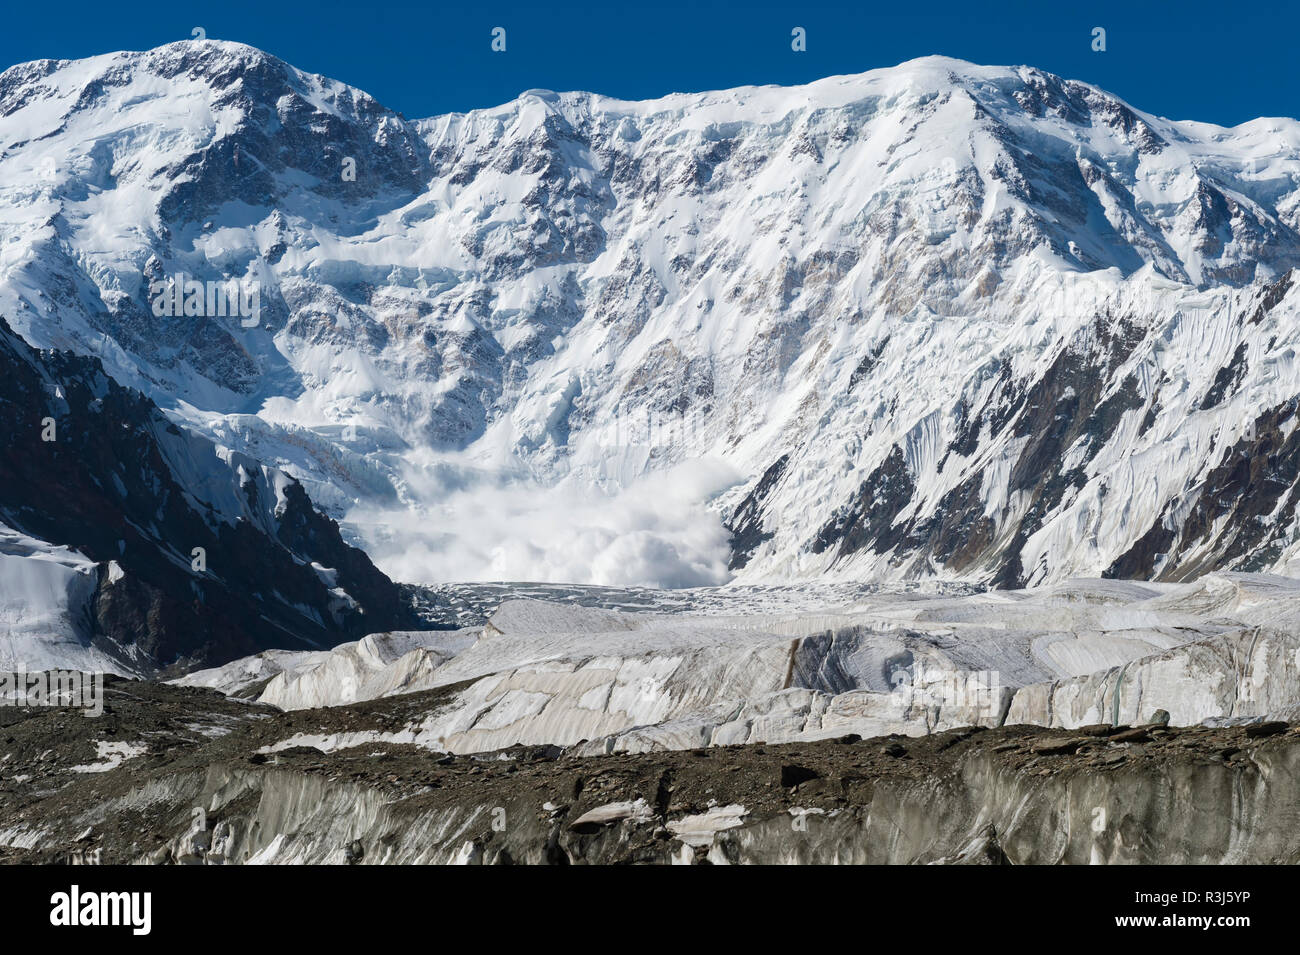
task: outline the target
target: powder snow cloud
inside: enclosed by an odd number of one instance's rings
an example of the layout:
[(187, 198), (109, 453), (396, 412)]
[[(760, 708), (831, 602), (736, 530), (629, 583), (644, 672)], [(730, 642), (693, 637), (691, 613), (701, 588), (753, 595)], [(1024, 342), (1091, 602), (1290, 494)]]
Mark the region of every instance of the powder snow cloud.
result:
[(446, 463), (407, 476), (425, 504), (416, 520), (408, 510), (357, 509), (348, 518), (366, 539), (366, 548), (380, 568), (397, 580), (420, 583), (502, 580), (677, 588), (723, 584), (728, 579), (729, 533), (708, 501), (739, 478), (735, 471), (716, 460), (697, 460), (645, 477), (626, 488), (605, 492), (570, 481), (548, 487), (526, 478), (512, 478)]

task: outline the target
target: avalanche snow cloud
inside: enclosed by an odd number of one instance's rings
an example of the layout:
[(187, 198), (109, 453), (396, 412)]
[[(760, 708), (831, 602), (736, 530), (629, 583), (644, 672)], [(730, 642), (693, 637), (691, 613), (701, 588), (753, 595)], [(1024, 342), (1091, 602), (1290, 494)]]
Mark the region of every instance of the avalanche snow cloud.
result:
[[(808, 577), (900, 579), (934, 575), (1016, 587), (1084, 576), (1183, 579), (1214, 569), (1296, 573), (1298, 336), (1292, 270), (1300, 257), (1300, 123), (1264, 118), (1230, 129), (1151, 116), (1092, 86), (1025, 67), (986, 67), (938, 57), (794, 88), (746, 88), (631, 103), (586, 93), (530, 91), (497, 108), (411, 122), (358, 91), (235, 43), (197, 41), (76, 61), (35, 61), (0, 73), (0, 313), (29, 344), (97, 356), (114, 380), (147, 393), (175, 422), (290, 474), (394, 575), (414, 580), (510, 576), (671, 585)], [(149, 288), (180, 273), (202, 282), (257, 282), (260, 325), (220, 316), (155, 314)]]
[(410, 581), (476, 581), (499, 580), (575, 582), (609, 586), (647, 586), (668, 589), (718, 585), (728, 580), (729, 532), (705, 502), (741, 479), (733, 469), (716, 459), (685, 462), (610, 492), (563, 483), (548, 486), (530, 477), (441, 466), (406, 470), (409, 482), (423, 481), (414, 498), (425, 503), (416, 520), (407, 508), (355, 508), (348, 517), (366, 541), (370, 556), (394, 579)]

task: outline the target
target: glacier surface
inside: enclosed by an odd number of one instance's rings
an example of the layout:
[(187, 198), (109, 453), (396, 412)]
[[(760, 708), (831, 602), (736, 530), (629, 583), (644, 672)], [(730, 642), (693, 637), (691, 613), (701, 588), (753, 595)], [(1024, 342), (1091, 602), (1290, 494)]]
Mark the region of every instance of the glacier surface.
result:
[[(962, 726), (1028, 724), (1072, 729), (1095, 724), (1136, 725), (1167, 718), (1174, 725), (1222, 725), (1295, 716), (1300, 709), (1300, 582), (1281, 577), (1224, 573), (1183, 585), (1080, 580), (1026, 590), (961, 595), (877, 592), (819, 611), (752, 612), (741, 588), (717, 599), (731, 602), (732, 614), (630, 612), (529, 599), (505, 600), (481, 627), (431, 634), (378, 634), (328, 652), (281, 656), (255, 699), (286, 710), (338, 705), (444, 687), (452, 696), (399, 728), (327, 736), (289, 736), (265, 747), (266, 753), (302, 745), (328, 750), (388, 741), (459, 753), (487, 752), (520, 744), (556, 744), (586, 755), (748, 743), (809, 741), (846, 736), (923, 735)], [(182, 683), (240, 693), (248, 684), (248, 673), (269, 674), (265, 656), (181, 678)]]

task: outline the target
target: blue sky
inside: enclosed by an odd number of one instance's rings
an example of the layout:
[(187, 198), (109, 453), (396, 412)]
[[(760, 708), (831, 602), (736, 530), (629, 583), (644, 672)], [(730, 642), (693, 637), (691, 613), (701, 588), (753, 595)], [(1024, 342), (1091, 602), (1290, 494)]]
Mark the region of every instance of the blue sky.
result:
[[(263, 48), (301, 68), (349, 82), (411, 118), (498, 104), (529, 88), (584, 89), (627, 98), (763, 83), (792, 84), (834, 74), (859, 72), (934, 52), (990, 64), (1028, 64), (1100, 85), (1150, 113), (1231, 125), (1259, 116), (1300, 116), (1300, 80), (1294, 66), (1300, 4), (1269, 1), (1237, 4), (1143, 0), (1124, 2), (949, 2), (753, 2), (568, 3), (558, 7), (486, 0), (456, 4), (333, 0), (105, 3), (9, 1), (0, 35), (0, 65), (42, 58), (74, 58), (122, 49), (144, 49), (189, 36), (196, 25), (213, 38), (237, 40)], [(789, 36), (796, 25), (807, 29), (807, 52), (793, 53)], [(491, 29), (506, 28), (507, 52), (491, 52)], [(1107, 52), (1092, 52), (1092, 29), (1106, 29)]]

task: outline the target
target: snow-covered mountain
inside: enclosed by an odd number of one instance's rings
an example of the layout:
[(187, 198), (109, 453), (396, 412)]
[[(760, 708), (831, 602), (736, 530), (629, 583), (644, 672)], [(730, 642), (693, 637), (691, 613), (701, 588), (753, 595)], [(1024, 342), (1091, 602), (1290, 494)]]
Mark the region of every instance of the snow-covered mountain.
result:
[[(1265, 118), (1230, 129), (1153, 117), (1092, 86), (1028, 68), (984, 67), (938, 57), (795, 88), (749, 88), (631, 103), (591, 94), (531, 91), (498, 108), (411, 122), (357, 91), (238, 44), (203, 41), (81, 60), (27, 63), (0, 73), (0, 312), (28, 343), (97, 356), (113, 379), (147, 393), (177, 422), (234, 451), (291, 473), (394, 578), (415, 581), (484, 578), (675, 586), (802, 577), (897, 578), (931, 575), (1018, 586), (1077, 575), (1182, 578), (1213, 568), (1296, 571), (1300, 370), (1292, 270), (1300, 261), (1300, 122)], [(158, 314), (156, 290), (175, 277), (258, 283), (257, 318)]]
[(176, 426), (148, 398), (111, 380), (95, 358), (32, 349), (0, 321), (0, 433), (5, 434), (5, 453), (0, 459), (0, 671), (65, 667), (148, 676), (222, 662), (268, 648), (321, 649), (373, 631), (417, 623), (397, 586), (374, 567), (363, 552), (343, 542), (336, 524), (315, 509), (300, 484), (287, 475)]

